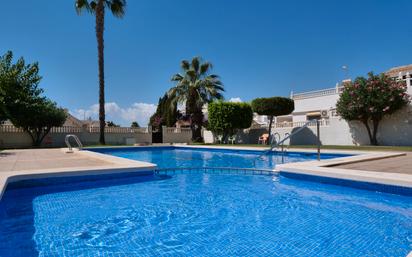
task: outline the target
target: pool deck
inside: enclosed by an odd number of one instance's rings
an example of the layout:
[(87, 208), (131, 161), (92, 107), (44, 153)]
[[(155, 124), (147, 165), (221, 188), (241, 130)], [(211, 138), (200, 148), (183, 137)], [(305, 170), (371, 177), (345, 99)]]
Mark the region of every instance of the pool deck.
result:
[(48, 177), (84, 175), (101, 174), (105, 174), (123, 172), (133, 172), (153, 169), (157, 166), (151, 163), (129, 160), (124, 158), (116, 157), (88, 151), (75, 151), (72, 153), (67, 153), (67, 149), (25, 149), (21, 150), (5, 150), (0, 153), (0, 200), (8, 182), (18, 181), (24, 179)]
[[(5, 150), (0, 153), (0, 200), (8, 182), (31, 178), (84, 175), (110, 173), (145, 171), (156, 168), (155, 164), (127, 159), (89, 151), (76, 151), (72, 153), (66, 153), (68, 149), (27, 149), (25, 150)], [(357, 154), (353, 156), (317, 161), (311, 161), (276, 165), (276, 171), (337, 178), (407, 187), (412, 187), (412, 175), (409, 168), (411, 156), (400, 152), (373, 152), (338, 150), (322, 150), (322, 153), (332, 153)], [(175, 145), (179, 147), (227, 149), (265, 151), (254, 147), (220, 146), (191, 146)], [(303, 152), (314, 152), (314, 149), (294, 149), (290, 151)], [(400, 165), (399, 158), (405, 160), (404, 165)]]
[(344, 164), (335, 166), (335, 167), (345, 169), (350, 169), (370, 171), (395, 173), (408, 174), (412, 175), (412, 153), (407, 153), (403, 156), (401, 156), (383, 159), (371, 161), (360, 162), (348, 164)]

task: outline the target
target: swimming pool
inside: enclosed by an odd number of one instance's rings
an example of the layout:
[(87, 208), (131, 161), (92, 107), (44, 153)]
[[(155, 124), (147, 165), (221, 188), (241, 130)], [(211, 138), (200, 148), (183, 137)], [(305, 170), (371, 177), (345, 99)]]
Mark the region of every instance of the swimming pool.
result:
[[(144, 161), (154, 163), (161, 168), (172, 168), (177, 167), (181, 168), (202, 167), (230, 167), (247, 168), (270, 169), (274, 169), (277, 164), (292, 162), (308, 161), (317, 159), (316, 153), (310, 152), (297, 152), (289, 151), (284, 154), (278, 152), (274, 152), (266, 154), (262, 151), (254, 150), (238, 150), (228, 149), (206, 148), (180, 147), (131, 147), (127, 148), (89, 148), (88, 150), (97, 152), (140, 161)], [(333, 154), (321, 153), (321, 159), (326, 159), (351, 156), (347, 154)]]
[[(238, 172), (234, 169), (217, 168), (208, 170), (200, 168), (173, 172), (161, 169), (157, 174), (152, 172), (97, 175), (26, 180), (9, 184), (0, 203), (0, 256), (406, 256), (412, 249), (412, 201), (410, 196), (383, 193), (294, 179), (277, 173), (244, 171)], [(217, 167), (228, 166), (245, 168), (261, 153), (252, 151), (246, 152), (203, 149), (178, 149), (171, 147), (151, 149), (95, 149), (113, 155), (157, 163), (164, 167), (186, 167), (203, 164)], [(288, 160), (307, 160), (317, 158), (312, 155), (289, 153)], [(341, 155), (329, 155), (322, 158), (333, 158)], [(260, 163), (258, 167), (273, 168)]]
[(149, 174), (138, 176), (131, 174), (66, 178), (43, 179), (10, 184), (0, 204), (0, 256), (208, 256), (405, 256), (412, 247), (412, 202), (410, 197), (387, 194), (291, 179), (276, 174), (268, 175), (245, 175), (225, 173), (210, 174), (200, 171), (196, 173), (168, 174), (159, 175)]

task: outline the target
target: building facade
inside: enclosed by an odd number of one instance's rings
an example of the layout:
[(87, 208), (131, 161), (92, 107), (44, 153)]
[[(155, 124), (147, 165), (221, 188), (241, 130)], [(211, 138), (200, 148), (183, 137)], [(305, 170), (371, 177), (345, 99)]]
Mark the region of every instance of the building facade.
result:
[[(327, 145), (362, 145), (369, 144), (369, 140), (365, 127), (357, 122), (347, 122), (337, 115), (336, 110), (336, 104), (343, 89), (344, 84), (351, 80), (345, 80), (331, 88), (294, 94), (292, 92), (290, 97), (295, 101), (295, 111), (290, 115), (277, 117), (273, 126), (274, 132), (279, 133), (282, 137), (287, 133), (291, 133), (298, 128), (303, 126), (307, 122), (314, 119), (320, 120), (321, 128), (321, 143)], [(394, 114), (384, 118), (378, 132), (378, 140), (381, 144), (388, 145), (412, 145), (412, 107), (410, 105)], [(407, 91), (412, 97), (412, 65), (395, 67), (385, 72), (389, 76), (398, 80), (406, 81), (407, 87)], [(301, 133), (295, 136), (290, 144), (315, 144), (317, 139), (314, 123), (308, 126), (307, 133)]]

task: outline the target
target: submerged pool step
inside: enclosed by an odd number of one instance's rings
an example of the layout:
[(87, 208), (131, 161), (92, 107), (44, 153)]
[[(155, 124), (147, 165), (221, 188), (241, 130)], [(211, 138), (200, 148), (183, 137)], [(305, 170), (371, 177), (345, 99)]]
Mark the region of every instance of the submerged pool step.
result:
[(195, 167), (189, 168), (160, 168), (154, 170), (155, 174), (160, 175), (183, 174), (205, 173), (216, 174), (229, 174), (250, 175), (276, 175), (280, 174), (276, 171), (268, 169), (243, 168), (221, 167)]

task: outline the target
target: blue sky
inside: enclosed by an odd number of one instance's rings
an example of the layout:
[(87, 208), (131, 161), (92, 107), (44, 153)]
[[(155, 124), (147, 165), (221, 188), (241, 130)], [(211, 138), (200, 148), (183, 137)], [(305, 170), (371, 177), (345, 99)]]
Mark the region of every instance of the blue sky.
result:
[[(297, 92), (332, 87), (345, 76), (340, 66), (348, 64), (350, 77), (363, 75), (370, 71), (381, 72), (391, 67), (411, 63), (412, 28), (410, 20), (410, 2), (406, 0), (387, 1), (382, 0), (334, 1), (217, 0), (200, 1), (186, 0), (129, 0), (125, 17), (120, 20), (107, 15), (105, 36), (106, 80), (106, 101), (108, 105), (108, 119), (128, 126), (131, 120), (137, 120), (145, 125), (159, 98), (171, 86), (170, 77), (179, 70), (180, 60), (200, 56), (214, 64), (214, 73), (220, 75), (225, 85), (227, 99), (240, 98), (244, 101), (249, 101), (256, 97), (281, 95), (288, 96), (291, 90)], [(12, 50), (16, 57), (24, 56), (27, 61), (38, 61), (43, 79), (41, 86), (49, 97), (78, 116), (96, 116), (97, 90), (97, 54), (93, 16), (86, 14), (78, 16), (74, 9), (74, 0), (57, 1), (47, 0), (38, 1), (29, 0), (25, 1), (6, 1), (2, 3), (0, 53)]]

